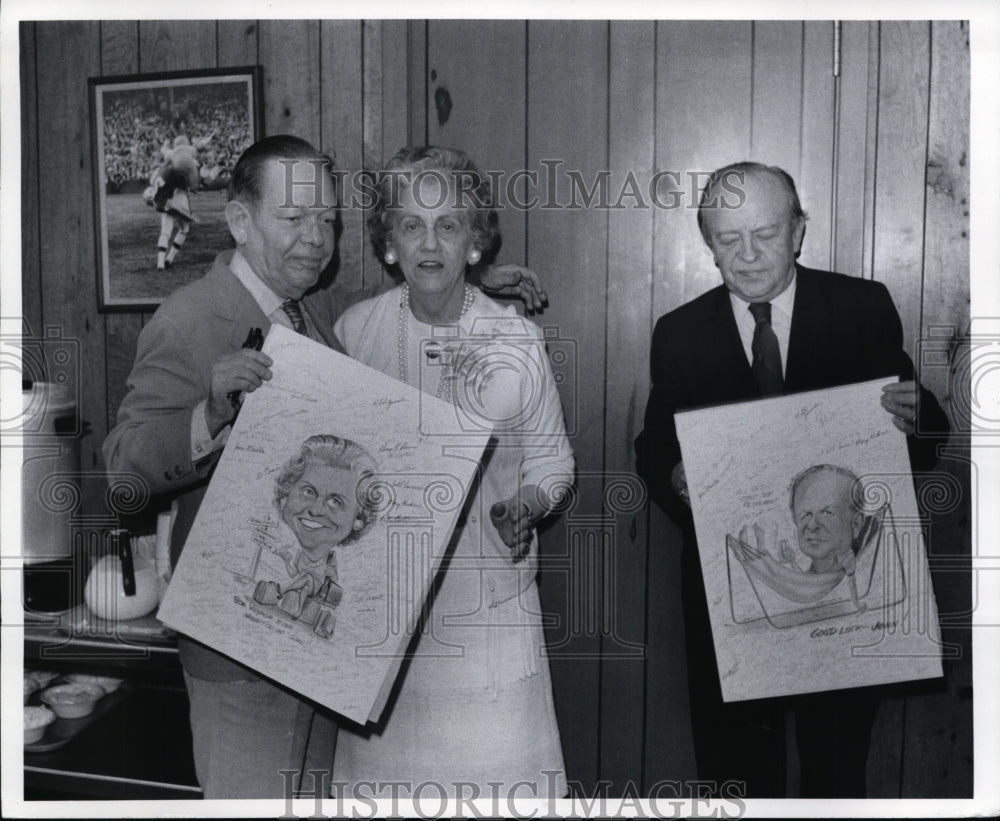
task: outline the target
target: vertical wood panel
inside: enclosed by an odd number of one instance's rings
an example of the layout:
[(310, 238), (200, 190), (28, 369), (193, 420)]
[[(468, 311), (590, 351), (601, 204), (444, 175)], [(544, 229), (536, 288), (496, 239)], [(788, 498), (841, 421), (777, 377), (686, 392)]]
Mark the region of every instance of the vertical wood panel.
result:
[(216, 66), (216, 26), (214, 21), (142, 21), (140, 25), (142, 71), (171, 70), (211, 67)]
[(750, 155), (748, 159), (783, 168), (797, 180), (799, 175), (802, 131), (801, 114), (798, 103), (802, 95), (803, 69), (803, 23), (790, 21), (766, 21), (753, 23), (753, 94)]
[(834, 242), (834, 270), (859, 276), (865, 272), (864, 257), (866, 223), (870, 223), (874, 156), (875, 121), (869, 114), (869, 104), (875, 100), (869, 84), (870, 23), (861, 21), (844, 21), (841, 25), (841, 74), (836, 86), (839, 103), (837, 128), (836, 185), (835, 196), (838, 206), (835, 213)]
[[(970, 106), (968, 27), (964, 23), (940, 21), (932, 24), (930, 95), (924, 236), (924, 266), (922, 312), (923, 334), (933, 333), (938, 340), (943, 334), (958, 339), (967, 330), (960, 325), (948, 332), (948, 326), (955, 326), (956, 318), (968, 316), (969, 308), (969, 128)], [(922, 368), (921, 381), (945, 403), (950, 400), (947, 367)]]
[(427, 41), (428, 21), (412, 20), (408, 22), (409, 59), (408, 66), (408, 97), (409, 103), (408, 142), (412, 145), (423, 145), (429, 142), (427, 127), (427, 86), (428, 80), (427, 53), (428, 45)]
[[(647, 207), (608, 212), (608, 254), (606, 294), (607, 386), (605, 396), (605, 499), (621, 476), (635, 479), (633, 441), (641, 428), (649, 384), (647, 363), (651, 330), (647, 307), (652, 294), (652, 210)], [(646, 743), (645, 716), (638, 707), (645, 702), (645, 629), (647, 542), (647, 518), (643, 508), (618, 510), (611, 506), (615, 528), (614, 559), (607, 589), (613, 598), (605, 607), (612, 614), (612, 635), (602, 637), (600, 755), (600, 779), (612, 781), (612, 793), (622, 795), (628, 782), (641, 790)], [(652, 81), (656, 58), (655, 23), (632, 21), (610, 23), (609, 124), (609, 165), (612, 202), (630, 172), (639, 180), (649, 180), (654, 173), (655, 91)], [(656, 697), (683, 714), (687, 695), (660, 690)]]
[(21, 103), (21, 201), (21, 279), (22, 316), (33, 334), (42, 333), (42, 297), (39, 212), (38, 97), (36, 68), (37, 52), (35, 23), (21, 23), (19, 34), (20, 43)]
[[(658, 23), (657, 77), (657, 168), (681, 173), (680, 191), (684, 207), (655, 210), (654, 283), (654, 316), (660, 316), (721, 282), (694, 220), (698, 196), (707, 172), (747, 157), (750, 148), (751, 94), (751, 24), (747, 22), (721, 22), (674, 21)], [(667, 180), (660, 186), (662, 202), (670, 203)]]
[(306, 20), (262, 21), (258, 23), (260, 29), (259, 44), (260, 59), (265, 68), (264, 89), (265, 134), (294, 134), (316, 145), (320, 142), (320, 114), (317, 102), (320, 98), (319, 22)]
[[(114, 426), (118, 409), (125, 395), (127, 379), (134, 361), (138, 336), (143, 324), (143, 313), (110, 313), (105, 317), (106, 329), (106, 357), (107, 365), (106, 386), (107, 422), (109, 430)], [(101, 74), (105, 76), (134, 74), (139, 72), (139, 25), (133, 21), (106, 21), (101, 24)]]
[[(434, 79), (427, 85), (428, 137), (429, 143), (465, 149), (482, 169), (501, 171), (505, 182), (514, 171), (525, 167), (525, 114), (526, 94), (525, 71), (525, 24), (521, 21), (435, 21), (428, 23), (428, 70)], [(505, 262), (525, 262), (526, 211), (512, 209), (503, 186), (497, 193), (502, 208), (499, 212), (503, 244), (499, 259)], [(435, 105), (435, 95), (446, 96), (453, 106), (443, 123)], [(520, 186), (519, 196), (523, 199), (524, 186)]]
[[(363, 150), (362, 159), (365, 169), (378, 172), (393, 154), (384, 155), (382, 114), (383, 106), (382, 67), (382, 21), (363, 20), (362, 25), (362, 108)], [(388, 280), (390, 276), (367, 243), (363, 251), (363, 280), (365, 286), (377, 285)]]
[[(593, 516), (602, 510), (603, 388), (605, 377), (605, 301), (598, 296), (604, 292), (607, 261), (607, 216), (601, 211), (537, 207), (528, 214), (528, 263), (542, 275), (552, 293), (560, 295), (540, 323), (557, 329), (560, 338), (571, 342), (577, 377), (561, 384), (561, 397), (570, 422), (578, 431), (570, 438), (577, 458), (578, 504), (546, 531), (541, 558), (573, 564), (573, 574), (542, 571), (542, 607), (562, 620), (556, 632), (568, 641), (553, 648), (551, 662), (554, 685), (563, 698), (557, 705), (561, 727), (573, 741), (564, 745), (568, 776), (592, 785), (597, 778), (599, 765), (599, 627), (592, 620), (602, 615), (603, 560), (607, 549), (602, 532), (580, 517)], [(528, 26), (528, 167), (542, 169), (541, 159), (564, 161), (556, 176), (563, 202), (569, 201), (565, 170), (577, 170), (589, 181), (607, 165), (607, 69), (608, 27), (604, 22), (531, 22)], [(560, 191), (547, 190), (547, 195), (558, 199)]]
[[(968, 24), (955, 21), (935, 21), (931, 26), (926, 195), (923, 231), (922, 353), (920, 380), (944, 402), (949, 400), (948, 368), (940, 353), (963, 336), (969, 308), (969, 125), (970, 105)], [(970, 631), (964, 627), (971, 615), (970, 573), (937, 572), (933, 580), (942, 620), (942, 639), (961, 649), (960, 657), (944, 660), (946, 678), (940, 690), (908, 699), (904, 741), (906, 753), (901, 783), (902, 794), (932, 797), (959, 796), (971, 794), (973, 741), (971, 733), (955, 731), (971, 725), (972, 651)], [(971, 483), (967, 436), (963, 430), (952, 434), (950, 451), (960, 458), (943, 457), (935, 469), (952, 478), (962, 490), (956, 515), (932, 517), (928, 550), (932, 561), (944, 558), (959, 562), (970, 560)]]
[(352, 182), (363, 168), (362, 96), (362, 25), (360, 21), (328, 21), (321, 21), (322, 63), (322, 106), (321, 115), (322, 149), (335, 157), (337, 168), (347, 174), (344, 196), (344, 207), (341, 211), (343, 229), (338, 244), (338, 265), (335, 282), (337, 287), (352, 290), (362, 287), (366, 237), (364, 226), (364, 210), (350, 202), (358, 194)]
[(876, 160), (874, 278), (886, 283), (902, 316), (905, 348), (911, 352), (919, 334), (923, 256), (923, 232), (929, 79), (929, 24), (925, 22), (886, 21), (881, 24), (881, 53), (877, 156)]
[(256, 20), (220, 20), (217, 24), (217, 39), (218, 67), (250, 66), (258, 63), (258, 25)]
[(407, 114), (408, 98), (407, 72), (409, 67), (407, 41), (407, 26), (404, 20), (385, 20), (382, 25), (382, 108), (383, 158), (386, 160), (408, 144), (408, 118)]
[(868, 105), (867, 120), (869, 124), (866, 160), (866, 174), (864, 208), (866, 216), (863, 227), (864, 235), (862, 265), (862, 275), (868, 279), (874, 279), (875, 227), (875, 187), (878, 135), (878, 100), (880, 84), (881, 49), (881, 24), (873, 21), (869, 24), (868, 79)]
[[(78, 394), (82, 419), (90, 426), (80, 440), (82, 470), (102, 471), (101, 445), (107, 433), (106, 372), (104, 354), (104, 317), (97, 313), (93, 195), (91, 170), (92, 154), (87, 77), (99, 73), (99, 24), (89, 22), (37, 23), (39, 121), (38, 126), (38, 156), (45, 159), (46, 170), (39, 178), (39, 215), (43, 240), (40, 253), (42, 319), (45, 325), (57, 325), (65, 338), (79, 341), (80, 379), (71, 378), (71, 386)], [(95, 482), (83, 482), (83, 510), (104, 512), (102, 488)], [(45, 59), (45, 55), (59, 54), (59, 59)]]
[(805, 39), (802, 90), (802, 155), (800, 163), (800, 177), (796, 180), (803, 207), (809, 217), (800, 260), (804, 265), (822, 269), (832, 268), (833, 171), (834, 129), (833, 24), (825, 21), (805, 22)]
[[(751, 24), (727, 22), (663, 22), (657, 24), (656, 107), (656, 168), (681, 172), (682, 208), (654, 209), (653, 279), (652, 320), (722, 282), (696, 225), (697, 195), (706, 178), (700, 173), (691, 182), (690, 172), (708, 172), (731, 162), (747, 159), (750, 147), (751, 97)], [(649, 597), (647, 611), (648, 658), (646, 712), (647, 741), (646, 784), (665, 779), (692, 779), (695, 775), (687, 697), (684, 622), (680, 591), (681, 533), (658, 507), (650, 504), (648, 574)]]

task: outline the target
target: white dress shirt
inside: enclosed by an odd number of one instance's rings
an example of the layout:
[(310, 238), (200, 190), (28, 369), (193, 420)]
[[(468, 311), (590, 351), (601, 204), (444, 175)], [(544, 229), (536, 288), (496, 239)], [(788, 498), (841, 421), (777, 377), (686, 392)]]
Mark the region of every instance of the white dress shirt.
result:
[[(770, 301), (771, 306), (771, 325), (778, 341), (782, 366), (782, 374), (785, 374), (796, 286), (796, 280), (794, 276), (791, 282), (782, 293)], [(749, 303), (730, 292), (731, 305), (748, 361), (751, 365), (753, 360), (752, 343), (756, 322), (749, 309)]]

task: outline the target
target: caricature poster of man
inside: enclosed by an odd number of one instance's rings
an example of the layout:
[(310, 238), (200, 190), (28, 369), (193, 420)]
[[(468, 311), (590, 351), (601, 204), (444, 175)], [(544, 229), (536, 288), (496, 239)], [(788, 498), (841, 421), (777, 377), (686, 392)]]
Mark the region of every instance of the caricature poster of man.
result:
[[(270, 332), (263, 348), (273, 359), (273, 378), (245, 399), (157, 616), (161, 621), (355, 721), (377, 720), (461, 509), (490, 432), (464, 427), (453, 408), (277, 325)], [(431, 436), (421, 432), (421, 419), (436, 432)]]
[(896, 430), (878, 402), (883, 380), (682, 413), (675, 417), (688, 481), (724, 700), (733, 701), (941, 676), (939, 628), (904, 436)]

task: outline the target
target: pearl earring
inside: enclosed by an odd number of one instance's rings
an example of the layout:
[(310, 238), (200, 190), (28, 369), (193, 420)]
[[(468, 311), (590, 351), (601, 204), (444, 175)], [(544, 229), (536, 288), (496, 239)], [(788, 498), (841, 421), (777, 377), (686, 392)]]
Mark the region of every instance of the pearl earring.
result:
[(471, 249), (468, 255), (469, 264), (474, 265), (478, 263), (481, 258), (481, 252), (477, 249)]
[(397, 258), (395, 252), (391, 249), (387, 249), (384, 255), (384, 259), (387, 264), (391, 265), (397, 263)]
[(352, 530), (359, 531), (364, 527), (364, 522), (360, 519), (355, 519)]

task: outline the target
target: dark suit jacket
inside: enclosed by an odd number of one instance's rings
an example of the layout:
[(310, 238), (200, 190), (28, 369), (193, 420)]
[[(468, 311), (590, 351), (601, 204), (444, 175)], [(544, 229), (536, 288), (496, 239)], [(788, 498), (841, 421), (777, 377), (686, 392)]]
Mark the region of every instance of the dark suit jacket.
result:
[[(721, 285), (658, 319), (654, 332), (651, 351), (652, 388), (645, 416), (645, 428), (635, 442), (638, 472), (646, 482), (651, 496), (684, 526), (690, 523), (690, 513), (670, 487), (670, 473), (681, 457), (673, 419), (675, 411), (761, 397), (740, 338), (726, 286)], [(818, 389), (885, 377), (914, 378), (913, 363), (904, 351), (901, 321), (887, 289), (882, 283), (798, 266), (795, 296), (786, 365), (785, 394)], [(921, 388), (918, 431), (948, 432), (948, 421), (932, 393)], [(911, 461), (915, 470), (928, 470), (936, 460), (937, 437), (911, 436), (909, 441)]]
[[(171, 536), (171, 559), (175, 563), (196, 515), (221, 450), (195, 463), (191, 458), (191, 414), (198, 403), (208, 397), (212, 367), (221, 358), (240, 349), (251, 327), (260, 327), (266, 335), (271, 324), (254, 299), (229, 268), (231, 251), (219, 255), (206, 276), (174, 292), (160, 307), (139, 335), (135, 365), (128, 379), (128, 391), (118, 411), (117, 423), (102, 447), (108, 472), (133, 472), (145, 480), (153, 494), (166, 494), (178, 501), (178, 513)], [(255, 677), (246, 669), (205, 647), (182, 638), (179, 643), (182, 662), (189, 673), (209, 680), (241, 680)], [(343, 352), (333, 333), (333, 325), (340, 313), (354, 301), (328, 288), (306, 295), (301, 303), (330, 347)]]

